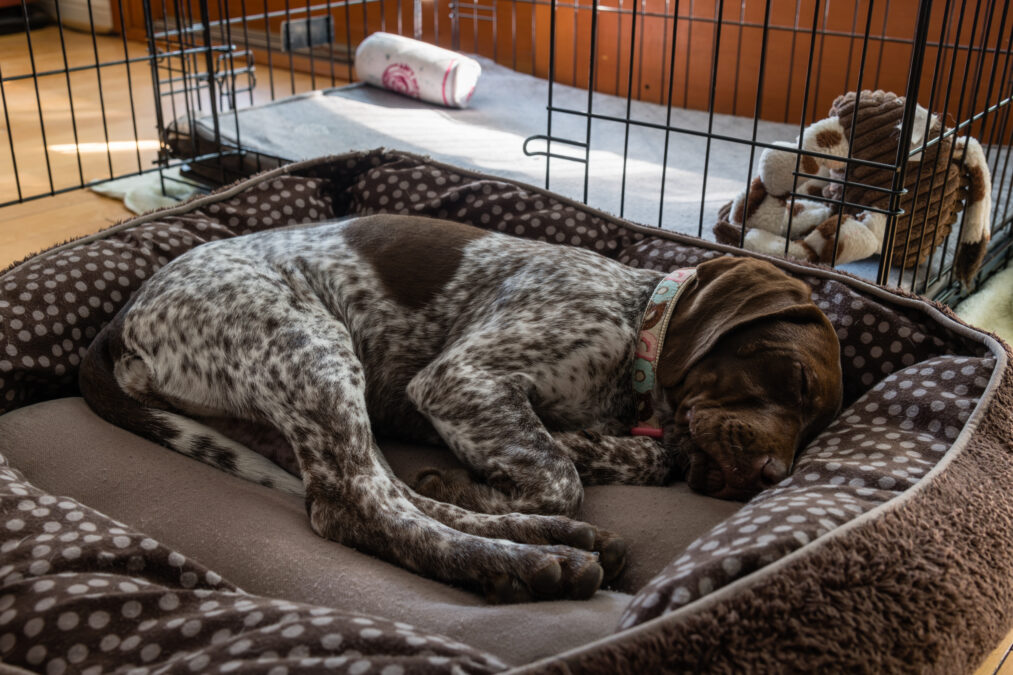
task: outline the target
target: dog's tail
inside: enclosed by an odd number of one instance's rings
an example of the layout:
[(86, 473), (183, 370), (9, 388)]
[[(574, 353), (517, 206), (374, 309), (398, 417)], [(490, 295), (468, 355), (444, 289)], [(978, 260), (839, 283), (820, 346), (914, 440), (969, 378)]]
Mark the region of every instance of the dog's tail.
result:
[(139, 370), (147, 372), (147, 368), (138, 356), (132, 354), (123, 343), (121, 330), (124, 311), (98, 334), (85, 355), (79, 371), (79, 387), (87, 403), (100, 416), (111, 423), (164, 446), (242, 478), (298, 496), (304, 496), (303, 484), (300, 480), (266, 458), (215, 430), (192, 419), (157, 405), (139, 400), (126, 391), (117, 375), (133, 380)]

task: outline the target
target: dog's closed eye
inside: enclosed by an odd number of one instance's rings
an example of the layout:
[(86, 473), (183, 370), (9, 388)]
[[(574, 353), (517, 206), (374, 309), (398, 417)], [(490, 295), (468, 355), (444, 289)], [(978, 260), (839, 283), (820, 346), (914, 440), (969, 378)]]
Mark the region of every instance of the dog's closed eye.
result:
[(810, 379), (811, 375), (808, 369), (802, 363), (796, 363), (795, 367), (797, 388), (799, 403), (804, 405), (809, 399), (811, 388)]
[(819, 395), (819, 384), (815, 379), (815, 374), (809, 366), (797, 359), (797, 355), (792, 350), (786, 350), (784, 343), (764, 340), (755, 340), (739, 346), (734, 353), (739, 358), (756, 362), (749, 370), (758, 370), (766, 372), (768, 376), (764, 381), (775, 382), (784, 382), (786, 398), (806, 409), (814, 404), (812, 397)]

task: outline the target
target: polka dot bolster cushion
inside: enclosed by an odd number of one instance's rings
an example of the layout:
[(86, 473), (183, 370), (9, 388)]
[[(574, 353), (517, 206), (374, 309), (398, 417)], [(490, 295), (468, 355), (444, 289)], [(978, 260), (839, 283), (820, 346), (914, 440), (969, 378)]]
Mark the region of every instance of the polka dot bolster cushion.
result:
[(0, 464), (0, 579), (0, 654), (4, 663), (46, 673), (155, 672), (207, 672), (312, 673), (337, 669), (350, 673), (489, 673), (506, 669), (500, 660), (445, 637), (430, 634), (403, 623), (302, 604), (249, 595), (195, 561), (71, 499), (50, 495), (23, 481), (19, 472)]
[[(993, 450), (1013, 444), (1013, 399), (1007, 353), (998, 342), (957, 322), (936, 306), (816, 267), (778, 261), (812, 286), (814, 298), (834, 324), (841, 340), (846, 410), (800, 455), (794, 474), (696, 542), (642, 589), (621, 621), (619, 637), (563, 657), (571, 667), (636, 662), (639, 673), (675, 661), (692, 670), (703, 659), (773, 666), (757, 638), (811, 655), (813, 643), (833, 652), (834, 636), (853, 631), (849, 650), (834, 652), (832, 663), (866, 664), (878, 639), (919, 640), (959, 621), (964, 641), (944, 654), (956, 665), (998, 642), (1013, 604), (1013, 590), (973, 594), (966, 590), (1013, 576), (1013, 489), (1013, 457)], [(451, 167), (402, 152), (374, 151), (303, 162), (268, 172), (182, 206), (141, 217), (30, 259), (0, 276), (0, 411), (75, 392), (76, 368), (91, 339), (147, 277), (173, 257), (203, 242), (263, 229), (350, 215), (391, 212), (443, 217), (531, 238), (588, 248), (631, 265), (665, 270), (740, 251), (629, 223), (537, 188)], [(911, 566), (937, 571), (941, 564), (961, 593), (936, 594), (901, 624), (910, 628), (861, 634), (870, 617), (890, 615), (899, 597), (918, 597), (926, 581), (903, 571)], [(825, 586), (826, 569), (810, 567), (860, 545), (867, 549), (862, 559), (849, 561), (847, 579)], [(899, 531), (879, 532), (892, 519), (901, 519), (904, 541), (927, 537), (924, 546), (909, 545), (902, 556), (892, 549)], [(957, 483), (971, 476), (992, 490), (952, 497)], [(961, 516), (921, 525), (959, 502)], [(927, 657), (910, 648), (902, 665), (909, 667)], [(988, 512), (970, 531), (961, 522)], [(987, 454), (986, 470), (979, 475), (979, 458)], [(983, 542), (976, 532), (990, 528), (990, 538)], [(758, 602), (773, 587), (779, 596)], [(786, 619), (810, 613), (807, 622)]]
[(331, 183), (324, 179), (281, 175), (271, 180), (223, 192), (209, 199), (135, 219), (100, 236), (86, 238), (29, 259), (0, 276), (0, 325), (4, 329), (0, 354), (0, 413), (34, 402), (76, 393), (77, 367), (91, 340), (147, 278), (170, 260), (202, 243), (277, 227), (333, 218)]
[[(792, 476), (754, 498), (737, 515), (698, 540), (640, 591), (619, 623), (624, 629), (681, 607), (792, 552), (850, 520), (899, 495), (931, 471), (958, 436), (987, 385), (996, 364), (983, 345), (928, 324), (924, 315), (901, 311), (879, 299), (863, 295), (839, 280), (802, 276), (813, 289), (813, 299), (834, 324), (841, 343), (846, 410), (799, 456)], [(619, 255), (628, 264), (657, 269), (684, 264), (699, 256), (672, 242), (653, 240), (640, 243)]]
[(393, 213), (449, 219), (522, 237), (586, 248), (613, 258), (625, 247), (644, 238), (644, 234), (630, 230), (614, 219), (584, 209), (561, 197), (508, 182), (435, 165), (422, 167), (412, 162), (394, 162), (375, 167), (364, 173), (351, 190), (352, 209), (358, 214)]
[(888, 375), (847, 409), (798, 457), (792, 476), (754, 498), (736, 515), (693, 543), (640, 591), (619, 621), (622, 629), (682, 607), (724, 585), (777, 560), (897, 496), (920, 481), (943, 457), (982, 393), (995, 366), (995, 358), (938, 356)]

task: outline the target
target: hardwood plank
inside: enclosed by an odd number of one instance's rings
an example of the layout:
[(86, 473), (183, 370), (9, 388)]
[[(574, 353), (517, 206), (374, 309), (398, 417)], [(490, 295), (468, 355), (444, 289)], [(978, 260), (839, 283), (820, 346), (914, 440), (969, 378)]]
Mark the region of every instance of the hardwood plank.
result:
[[(25, 34), (0, 36), (0, 70), (3, 74), (6, 112), (10, 120), (9, 129), (0, 125), (0, 175), (11, 179), (0, 181), (0, 204), (94, 181), (136, 172), (153, 166), (158, 154), (155, 99), (151, 83), (152, 74), (145, 43), (124, 41), (114, 36), (97, 36), (93, 46), (92, 36), (52, 26), (32, 32), (30, 42)], [(205, 92), (199, 108), (189, 107), (181, 92), (161, 99), (163, 117), (167, 122), (187, 114), (206, 115), (211, 108)], [(239, 108), (271, 100), (267, 68), (258, 66), (254, 91), (237, 96)], [(287, 85), (294, 80), (296, 92), (310, 91), (312, 78), (306, 73), (296, 73), (274, 68), (274, 79)], [(32, 73), (32, 58), (36, 73), (55, 72), (25, 79), (10, 79)], [(143, 58), (130, 66), (115, 63), (126, 58)], [(64, 74), (63, 68), (88, 66), (87, 70)], [(290, 93), (288, 86), (275, 92), (280, 96)], [(173, 75), (164, 69), (159, 73), (162, 78)]]
[[(91, 35), (51, 26), (30, 33), (0, 36), (0, 62), (9, 128), (0, 121), (0, 203), (15, 201), (24, 198), (150, 168), (157, 158), (156, 106), (146, 42), (124, 41), (119, 36), (97, 36), (93, 45)], [(71, 238), (93, 233), (131, 215), (120, 202), (83, 190), (75, 191), (0, 208), (0, 267)], [(258, 65), (254, 91), (238, 97), (239, 108), (271, 101), (269, 69)], [(311, 75), (274, 68), (273, 79), (286, 85), (275, 90), (278, 97), (288, 94), (291, 80), (297, 93), (311, 90)], [(161, 103), (166, 121), (187, 114), (183, 94), (163, 97)], [(137, 63), (112, 65), (126, 58), (141, 58)], [(63, 69), (84, 66), (87, 70), (64, 74)], [(198, 115), (209, 114), (206, 96)], [(39, 76), (11, 80), (35, 72)]]
[(1007, 654), (1013, 647), (1013, 630), (1011, 630), (1002, 641), (998, 647), (989, 655), (985, 661), (976, 671), (976, 675), (992, 675), (995, 673), (1002, 675), (1013, 675), (1013, 655), (1006, 659)]
[(97, 232), (133, 215), (120, 201), (102, 196), (88, 190), (76, 190), (64, 194), (6, 207), (0, 214), (3, 223), (0, 229), (0, 269), (30, 255), (73, 238)]

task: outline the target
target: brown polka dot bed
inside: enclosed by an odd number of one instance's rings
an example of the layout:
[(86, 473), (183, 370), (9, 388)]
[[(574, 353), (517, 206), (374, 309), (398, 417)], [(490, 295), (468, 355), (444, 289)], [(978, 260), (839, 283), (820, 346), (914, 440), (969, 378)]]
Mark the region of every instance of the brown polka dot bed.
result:
[[(589, 601), (496, 607), (311, 535), (297, 500), (242, 482), (122, 432), (93, 417), (76, 392), (77, 367), (91, 340), (154, 270), (200, 243), (270, 228), (380, 212), (429, 215), (598, 252), (633, 266), (667, 270), (738, 251), (688, 237), (631, 224), (537, 188), (448, 166), (406, 153), (377, 151), (300, 162), (265, 173), (177, 207), (149, 214), (26, 259), (0, 275), (0, 540), (0, 660), (36, 672), (346, 672), (350, 673), (493, 672), (519, 668), (537, 672), (784, 671), (972, 671), (1013, 623), (1013, 391), (1008, 346), (957, 321), (946, 308), (826, 269), (776, 261), (808, 284), (839, 333), (845, 382), (845, 410), (801, 455), (793, 475), (745, 504), (721, 504), (678, 488), (590, 487), (583, 517), (630, 537), (632, 566), (618, 584)], [(385, 444), (394, 472), (411, 473), (414, 449)]]

